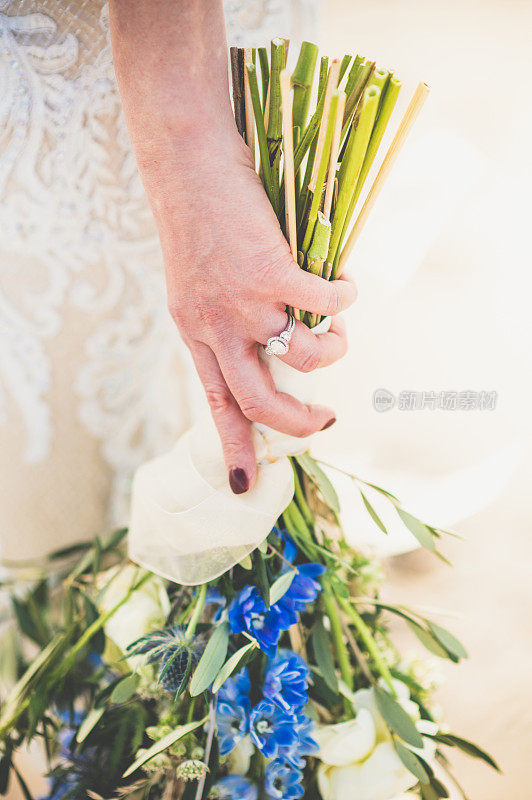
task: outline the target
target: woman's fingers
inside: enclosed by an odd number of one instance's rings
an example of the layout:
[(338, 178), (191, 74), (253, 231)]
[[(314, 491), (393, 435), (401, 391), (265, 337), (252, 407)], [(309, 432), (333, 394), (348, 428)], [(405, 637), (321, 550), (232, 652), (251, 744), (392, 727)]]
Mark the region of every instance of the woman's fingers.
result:
[(258, 422), (286, 434), (298, 437), (306, 437), (333, 424), (336, 416), (331, 409), (321, 406), (304, 404), (292, 396), (277, 390), (267, 366), (258, 360), (257, 345), (246, 347), (223, 348), (216, 355), (226, 383), (245, 417), (252, 422)]
[(278, 285), (279, 299), (284, 303), (295, 308), (327, 316), (334, 316), (345, 310), (356, 300), (357, 292), (355, 284), (350, 280), (343, 278), (332, 282), (304, 270), (294, 264), (292, 268), (287, 268), (279, 277)]
[(301, 372), (309, 372), (322, 367), (329, 366), (344, 356), (347, 351), (347, 341), (345, 323), (340, 318), (336, 317), (332, 319), (329, 332), (321, 334), (313, 334), (303, 322), (296, 321), (288, 353), (281, 357), (283, 361)]
[(215, 424), (221, 440), (226, 465), (228, 470), (231, 489), (236, 494), (244, 493), (253, 486), (256, 479), (256, 460), (252, 440), (250, 421), (244, 416), (226, 383), (214, 354), (208, 346), (200, 342), (195, 342), (191, 349), (193, 358), (200, 378), (203, 384)]

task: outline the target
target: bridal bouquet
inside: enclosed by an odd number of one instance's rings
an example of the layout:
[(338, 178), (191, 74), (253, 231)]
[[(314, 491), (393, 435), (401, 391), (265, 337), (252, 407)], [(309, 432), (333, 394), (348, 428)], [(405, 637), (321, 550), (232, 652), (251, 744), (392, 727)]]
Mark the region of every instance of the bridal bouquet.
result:
[[(31, 799), (18, 751), (35, 739), (42, 743), (51, 785), (47, 800), (109, 800), (128, 797), (140, 800), (398, 800), (467, 797), (449, 773), (448, 750), (459, 749), (498, 768), (486, 751), (445, 728), (434, 708), (432, 668), (420, 659), (408, 660), (395, 647), (388, 628), (391, 616), (400, 617), (432, 656), (458, 662), (468, 654), (452, 633), (416, 610), (380, 600), (380, 565), (346, 544), (339, 519), (340, 503), (328, 474), (302, 443), (257, 429), (258, 485), (247, 497), (230, 495), (216, 449), (209, 451), (208, 435), (202, 427), (197, 435), (181, 439), (173, 452), (141, 467), (135, 479), (129, 549), (134, 565), (122, 548), (126, 531), (52, 555), (46, 565), (26, 564), (24, 592), (13, 587), (14, 624), (3, 626), (3, 686), (10, 671), (15, 684), (3, 693), (0, 709), (0, 794), (5, 794), (11, 777)], [(270, 52), (232, 50), (233, 84), (237, 125), (253, 152), (257, 143), (257, 168), (299, 265), (328, 279), (340, 275), (346, 257), (427, 91), (419, 88), (366, 197), (350, 233), (349, 227), (401, 87), (395, 76), (358, 57), (321, 63), (315, 112), (308, 116), (318, 49), (305, 42), (291, 77), (285, 69), (287, 42), (274, 39)], [(442, 559), (438, 546), (445, 532), (413, 517), (392, 494), (353, 475), (353, 485), (382, 536), (388, 533), (371, 500), (379, 494), (387, 500), (419, 543)], [(322, 323), (301, 308), (292, 313), (313, 327)], [(282, 362), (272, 358), (274, 379), (283, 382)], [(256, 56), (260, 65), (261, 92), (257, 77)]]

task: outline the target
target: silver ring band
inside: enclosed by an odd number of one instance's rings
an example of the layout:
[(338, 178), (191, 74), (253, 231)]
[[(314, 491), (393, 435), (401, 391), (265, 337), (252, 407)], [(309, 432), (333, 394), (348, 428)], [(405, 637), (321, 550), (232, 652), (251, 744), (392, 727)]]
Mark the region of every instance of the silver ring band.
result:
[(279, 335), (270, 337), (265, 346), (265, 351), (267, 355), (283, 356), (287, 354), (295, 325), (295, 320), (293, 316), (287, 312), (288, 320), (287, 326)]

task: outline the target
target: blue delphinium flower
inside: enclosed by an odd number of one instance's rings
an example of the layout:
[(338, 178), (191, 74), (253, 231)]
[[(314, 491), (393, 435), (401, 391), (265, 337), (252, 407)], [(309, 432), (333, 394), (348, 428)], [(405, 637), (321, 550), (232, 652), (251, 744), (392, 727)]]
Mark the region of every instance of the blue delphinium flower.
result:
[(215, 785), (215, 796), (221, 800), (257, 800), (258, 796), (258, 787), (248, 779), (238, 775), (229, 775), (219, 780)]
[(324, 573), (325, 568), (322, 564), (316, 563), (305, 563), (296, 566), (297, 572), (286, 593), (279, 602), (280, 605), (287, 602), (290, 603), (296, 612), (305, 610), (306, 606), (315, 601), (318, 594), (322, 588), (318, 578)]
[(217, 735), (220, 753), (222, 755), (226, 755), (232, 751), (239, 740), (243, 738), (249, 731), (250, 700), (249, 702), (250, 681), (247, 669), (243, 668), (239, 673), (224, 682), (217, 695), (216, 713)]
[(303, 796), (304, 790), (301, 784), (302, 774), (298, 769), (295, 769), (280, 759), (276, 759), (268, 764), (265, 771), (265, 789), (267, 797), (273, 800), (295, 800)]
[(287, 713), (268, 700), (262, 700), (252, 709), (250, 717), (250, 734), (252, 742), (263, 754), (267, 758), (275, 758), (280, 747), (290, 747), (296, 740), (296, 734), (293, 715)]
[(295, 718), (294, 723), (295, 742), (292, 745), (279, 747), (278, 757), (284, 760), (294, 768), (301, 769), (305, 766), (305, 756), (314, 755), (318, 753), (319, 748), (317, 743), (313, 737), (315, 726), (314, 722), (303, 712), (299, 712)]
[(218, 699), (227, 701), (228, 702), (238, 702), (241, 698), (249, 695), (250, 689), (250, 680), (248, 671), (245, 667), (230, 678), (225, 681), (218, 692)]
[(294, 623), (290, 620), (294, 611), (281, 608), (276, 604), (267, 609), (256, 587), (246, 586), (232, 602), (229, 608), (228, 617), (232, 632), (236, 633), (245, 631), (256, 640), (260, 648), (272, 658), (275, 654), (278, 642), (282, 630), (286, 630)]
[(215, 610), (213, 614), (212, 619), (215, 623), (221, 619), (227, 601), (224, 595), (216, 588), (210, 587), (207, 592), (205, 602), (205, 606), (212, 605), (214, 606)]
[(308, 680), (310, 672), (308, 666), (300, 656), (288, 650), (280, 651), (270, 664), (266, 672), (263, 692), (265, 697), (287, 712), (293, 712), (303, 707), (308, 701), (307, 691), (308, 687)]

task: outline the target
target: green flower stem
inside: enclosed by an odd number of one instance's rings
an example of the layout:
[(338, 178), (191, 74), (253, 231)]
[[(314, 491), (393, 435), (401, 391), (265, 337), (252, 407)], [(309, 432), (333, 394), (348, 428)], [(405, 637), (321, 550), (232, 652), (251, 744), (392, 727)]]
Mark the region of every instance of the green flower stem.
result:
[(194, 635), (196, 627), (202, 612), (205, 602), (207, 590), (207, 584), (202, 584), (200, 587), (195, 605), (194, 610), (188, 625), (185, 636), (185, 641), (190, 641)]
[(276, 194), (271, 171), (267, 138), (260, 102), (256, 73), (256, 67), (251, 64), (247, 64), (247, 71), (252, 104), (257, 132), (258, 143), (261, 162), (261, 171), (264, 185), (270, 201), (277, 213), (277, 209), (275, 205)]
[(279, 208), (279, 189), (280, 167), (282, 132), (282, 113), (280, 83), (280, 73), (285, 67), (285, 40), (280, 38), (274, 38), (271, 43), (270, 99), (269, 103), (267, 137), (268, 143), (270, 164), (272, 169), (272, 179), (275, 201), (274, 208)]
[[(353, 215), (354, 210), (369, 172), (374, 161), (384, 134), (395, 106), (401, 86), (401, 82), (392, 76), (385, 83), (382, 91), (377, 114), (367, 151), (364, 160), (357, 182), (345, 219), (339, 247), (337, 251), (336, 262), (338, 261), (340, 249)], [(371, 83), (377, 85), (379, 73), (377, 72)]]
[(258, 48), (258, 53), (261, 71), (262, 95), (262, 111), (264, 112), (266, 104), (269, 82), (269, 64), (267, 48), (265, 47)]
[(333, 263), (332, 277), (335, 278), (335, 259), (338, 253), (345, 220), (349, 206), (362, 166), (369, 142), (378, 107), (380, 92), (375, 86), (366, 90), (363, 106), (356, 127), (351, 130), (347, 146), (338, 175), (338, 196), (334, 212), (329, 250), (327, 261)]
[(352, 55), (346, 54), (343, 58), (340, 67), (338, 81), (339, 85), (342, 80), (352, 60)]
[(345, 88), (346, 98), (350, 96), (356, 84), (359, 75), (361, 70), (364, 59), (362, 56), (357, 55), (354, 59), (350, 69), (348, 77)]
[(318, 46), (305, 40), (301, 46), (300, 52), (296, 66), (292, 74), (293, 96), (293, 125), (303, 130), (307, 122), (311, 93), (318, 53)]
[(295, 491), (294, 498), (307, 525), (312, 526), (314, 521), (312, 512), (307, 502), (304, 492), (301, 480), (300, 480), (294, 460), (290, 459), (294, 475), (294, 479)]
[(331, 633), (342, 678), (351, 691), (354, 687), (353, 674), (348, 651), (345, 643), (338, 605), (334, 595), (332, 587), (326, 573), (322, 578), (323, 591), (322, 596), (326, 612), (330, 621), (331, 629)]
[(152, 573), (148, 572), (130, 588), (124, 597), (111, 609), (99, 617), (84, 631), (82, 635), (69, 651), (67, 655), (59, 667), (60, 671), (65, 674), (73, 664), (77, 655), (89, 642), (96, 633), (103, 628), (108, 621), (131, 597), (140, 588), (152, 577)]
[(307, 255), (307, 270), (316, 275), (321, 275), (324, 262), (327, 256), (328, 252), (331, 233), (331, 222), (318, 210), (317, 219), (312, 239)]
[(391, 673), (369, 628), (353, 606), (346, 600), (342, 598), (338, 598), (339, 604), (357, 630), (365, 646), (380, 674), (387, 684), (394, 697), (396, 697), (396, 692), (393, 683)]
[[(323, 109), (325, 97), (325, 90), (327, 81), (328, 69), (328, 57), (322, 57), (320, 65), (318, 96), (317, 107), (308, 125), (302, 135), (294, 154), (294, 170), (297, 175), (305, 156), (315, 139), (318, 131)], [(312, 163), (309, 171), (307, 162), (308, 181), (312, 171)], [(310, 153), (309, 160), (313, 161)], [(309, 182), (305, 181), (304, 186)]]
[[(349, 78), (346, 88), (346, 103), (344, 113), (344, 123), (342, 135), (345, 135), (351, 116), (355, 113), (364, 92), (368, 85), (375, 68), (375, 62), (361, 63), (356, 68), (354, 84), (351, 89), (349, 85)], [(351, 79), (351, 72), (349, 77)]]
[[(384, 134), (397, 101), (401, 85), (400, 81), (390, 75), (381, 89), (381, 96), (377, 115), (364, 161), (357, 183), (356, 190), (354, 195), (355, 203), (359, 196), (370, 169), (373, 163)], [(376, 73), (374, 80), (376, 82), (379, 73)]]
[(306, 255), (311, 243), (317, 218), (317, 216), (322, 197), (322, 190), (329, 163), (331, 147), (339, 97), (339, 93), (336, 89), (332, 95), (323, 149), (317, 172), (316, 183), (316, 190), (313, 194), (304, 238), (302, 246), (302, 252)]

